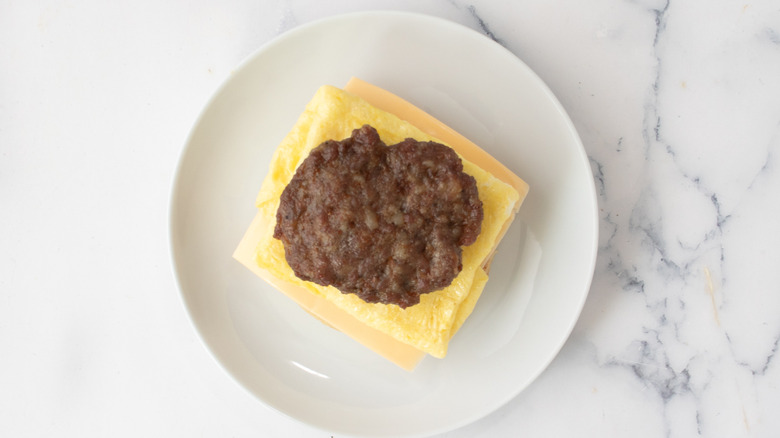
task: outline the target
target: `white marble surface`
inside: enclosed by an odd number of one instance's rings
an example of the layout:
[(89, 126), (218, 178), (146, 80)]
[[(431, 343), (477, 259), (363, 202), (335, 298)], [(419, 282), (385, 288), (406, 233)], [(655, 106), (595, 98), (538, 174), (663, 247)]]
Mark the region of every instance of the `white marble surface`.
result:
[(310, 429), (265, 407), (235, 383), (208, 354), (189, 321), (175, 286), (167, 248), (167, 205), (174, 168), (188, 131), (206, 100), (242, 59), (283, 31), (325, 16), (367, 9), (399, 9), (440, 16), (479, 30), (511, 50), (543, 78), (570, 113), (590, 156), (600, 202), (600, 251), (589, 299), (569, 341), (545, 373), (522, 394), (488, 417), (441, 437), (579, 436), (686, 437), (780, 437), (780, 151), (780, 9), (776, 1), (619, 1), (477, 2), (245, 1), (10, 1), (0, 4), (0, 436), (213, 436), (330, 437), (332, 433)]

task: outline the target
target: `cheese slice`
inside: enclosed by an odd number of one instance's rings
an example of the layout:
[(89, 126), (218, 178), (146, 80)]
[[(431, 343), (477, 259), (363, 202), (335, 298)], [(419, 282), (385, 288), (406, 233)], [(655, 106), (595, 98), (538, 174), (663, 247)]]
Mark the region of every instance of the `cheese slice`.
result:
[[(353, 78), (346, 87), (350, 94), (329, 86), (321, 88), (275, 155), (271, 169), (257, 198), (258, 214), (233, 256), (258, 275), (291, 297), (309, 312), (367, 346), (405, 369), (412, 369), (426, 352), (443, 358), (450, 338), (460, 327), (471, 312), (487, 280), (485, 269), (500, 238), (506, 230), (528, 190), (527, 184), (475, 145), (437, 120), (396, 96), (362, 81)], [(326, 139), (348, 137), (351, 130), (365, 123), (372, 124), (386, 143), (390, 145), (407, 137), (437, 141), (450, 145), (464, 158), (464, 170), (476, 177), (486, 212), (481, 242), (464, 249), (464, 269), (449, 288), (424, 295), (421, 304), (404, 310), (394, 306), (366, 303), (351, 295), (300, 280), (294, 275), (284, 259), (283, 245), (272, 237), (279, 195), (301, 161), (308, 155), (308, 151)], [(389, 110), (401, 118), (388, 114), (378, 108)], [(429, 133), (436, 133), (447, 140), (434, 137)]]
[(477, 145), (429, 114), (397, 96), (383, 89), (357, 78), (352, 77), (344, 88), (347, 92), (360, 97), (373, 106), (395, 115), (401, 119), (410, 123), (422, 131), (455, 149), (462, 157), (506, 183), (511, 185), (520, 195), (521, 201), (528, 194), (529, 185), (500, 162)]

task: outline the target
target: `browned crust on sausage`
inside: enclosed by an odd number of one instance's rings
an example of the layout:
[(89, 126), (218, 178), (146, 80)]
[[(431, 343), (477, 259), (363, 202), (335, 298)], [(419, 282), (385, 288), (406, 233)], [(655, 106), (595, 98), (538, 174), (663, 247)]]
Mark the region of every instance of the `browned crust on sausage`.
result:
[(343, 141), (329, 140), (315, 148), (299, 167), (281, 196), (274, 236), (284, 243), (287, 262), (299, 278), (323, 285), (332, 285), (344, 293), (354, 293), (368, 303), (396, 304), (403, 308), (419, 303), (419, 296), (448, 286), (461, 270), (461, 247), (473, 243), (480, 232), (483, 213), (474, 178), (464, 173), (461, 160), (451, 148), (434, 142), (418, 142), (410, 138), (392, 146), (385, 146), (374, 128), (365, 125)]

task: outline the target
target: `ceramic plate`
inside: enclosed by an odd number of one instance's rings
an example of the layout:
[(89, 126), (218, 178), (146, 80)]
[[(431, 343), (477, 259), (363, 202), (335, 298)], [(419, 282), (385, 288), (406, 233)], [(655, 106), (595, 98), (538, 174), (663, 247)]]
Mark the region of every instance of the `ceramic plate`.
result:
[[(597, 203), (588, 159), (570, 119), (548, 88), (524, 63), (498, 44), (472, 30), (438, 18), (404, 13), (370, 12), (330, 18), (296, 28), (266, 45), (242, 64), (212, 98), (194, 126), (180, 160), (171, 200), (171, 248), (180, 289), (192, 320), (211, 352), (233, 377), (266, 404), (291, 417), (334, 434), (372, 436), (421, 436), (453, 429), (483, 417), (515, 397), (545, 369), (569, 336), (586, 298), (593, 272), (597, 243)], [(267, 171), (271, 155), (320, 85), (343, 86), (351, 76), (360, 77), (407, 99), (470, 138), (527, 181), (532, 189), (492, 265), (489, 282), (474, 312), (451, 343), (446, 359), (426, 358), (413, 373), (405, 372), (333, 329), (324, 326), (230, 257), (255, 213), (254, 198)]]

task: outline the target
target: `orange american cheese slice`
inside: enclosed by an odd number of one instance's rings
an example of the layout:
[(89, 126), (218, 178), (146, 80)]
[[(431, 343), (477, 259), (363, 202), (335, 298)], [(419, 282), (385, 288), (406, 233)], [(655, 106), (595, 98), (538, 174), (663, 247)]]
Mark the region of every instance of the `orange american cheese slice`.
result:
[(432, 116), (401, 98), (383, 89), (362, 80), (352, 77), (343, 90), (363, 99), (373, 106), (393, 114), (415, 126), (422, 131), (442, 141), (457, 151), (462, 157), (485, 170), (504, 182), (510, 185), (519, 192), (521, 201), (529, 190), (528, 184), (488, 153), (462, 135)]
[[(394, 336), (365, 324), (374, 324), (375, 320), (366, 320), (366, 313), (354, 309), (365, 305), (359, 303), (352, 305), (348, 300), (354, 296), (344, 299), (337, 294), (328, 295), (295, 278), (283, 279), (258, 264), (258, 251), (264, 251), (268, 248), (258, 247), (258, 241), (269, 243), (268, 234), (275, 224), (275, 217), (269, 207), (268, 195), (278, 192), (278, 186), (291, 177), (290, 173), (303, 157), (292, 153), (274, 157), (274, 165), (258, 197), (258, 212), (233, 256), (253, 272), (293, 299), (302, 307), (329, 325), (341, 331), (403, 368), (411, 371), (425, 354), (423, 349), (440, 358), (446, 353), (446, 344), (470, 314), (487, 280), (486, 270), (496, 246), (512, 221), (515, 213), (528, 191), (527, 184), (492, 157), (467, 139), (418, 108), (388, 92), (358, 79), (353, 78), (343, 90), (360, 98), (372, 106), (395, 116), (426, 134), (452, 147), (467, 161), (482, 169), (476, 172), (486, 171), (513, 188), (507, 198), (511, 212), (503, 212), (499, 231), (493, 230), (492, 245), (488, 253), (483, 250), (478, 263), (485, 268), (472, 269), (462, 278), (457, 302), (448, 304), (445, 328), (439, 335), (447, 337), (432, 346), (424, 343), (415, 346), (401, 340), (405, 334), (402, 320), (398, 323), (394, 319), (398, 314), (388, 313), (391, 325), (401, 324)], [(312, 136), (312, 130), (329, 128), (308, 125), (293, 130), (284, 141), (299, 142), (301, 136)], [(282, 264), (288, 269), (282, 255), (263, 262), (273, 270)], [(328, 89), (330, 99), (355, 99), (346, 95), (341, 97)], [(486, 196), (490, 196), (491, 187), (487, 187)], [(396, 308), (387, 308), (391, 312), (398, 312)], [(275, 184), (276, 188), (268, 190), (268, 186)], [(367, 110), (359, 105), (358, 112)], [(369, 108), (373, 118), (375, 110)], [(388, 325), (378, 324), (380, 329)]]

